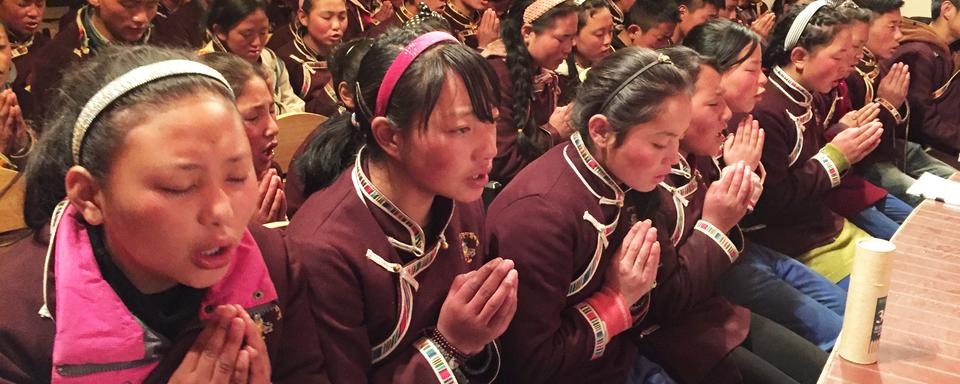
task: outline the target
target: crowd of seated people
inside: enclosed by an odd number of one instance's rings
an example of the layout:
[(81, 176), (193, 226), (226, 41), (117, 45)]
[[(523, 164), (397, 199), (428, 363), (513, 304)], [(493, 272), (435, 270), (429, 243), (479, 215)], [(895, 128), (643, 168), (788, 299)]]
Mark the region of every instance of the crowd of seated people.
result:
[[(40, 29), (47, 5), (42, 0), (4, 1), (0, 10), (0, 209), (0, 277), (5, 309), (0, 315), (0, 382), (299, 383), (816, 383), (841, 330), (856, 241), (867, 238), (889, 239), (920, 201), (905, 191), (924, 171), (951, 179), (960, 142), (954, 47), (960, 37), (960, 2), (932, 0), (932, 19), (903, 18), (903, 0), (776, 1), (732, 0), (301, 0), (298, 4), (260, 0), (93, 0), (72, 6), (51, 38)], [(323, 116), (310, 133), (289, 144), (296, 149), (289, 164), (279, 164), (274, 152), (285, 139), (283, 118), (300, 114)]]

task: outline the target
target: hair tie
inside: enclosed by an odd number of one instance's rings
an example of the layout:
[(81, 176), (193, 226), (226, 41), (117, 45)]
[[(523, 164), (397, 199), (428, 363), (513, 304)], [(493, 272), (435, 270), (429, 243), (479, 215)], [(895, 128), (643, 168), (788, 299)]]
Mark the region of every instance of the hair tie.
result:
[(423, 52), (434, 45), (444, 42), (450, 42), (459, 44), (459, 41), (451, 35), (445, 32), (434, 31), (421, 35), (408, 44), (403, 49), (389, 67), (385, 75), (377, 94), (376, 103), (376, 113), (372, 116), (385, 116), (387, 106), (394, 88), (396, 84), (405, 71), (414, 60)]
[(523, 22), (527, 24), (531, 24), (550, 10), (560, 4), (567, 0), (535, 0), (524, 10), (523, 17)]
[(798, 42), (805, 28), (811, 19), (819, 9), (829, 4), (827, 0), (816, 0), (803, 9), (793, 21), (785, 38), (784, 45), (784, 51), (790, 51)]
[(111, 104), (119, 98), (132, 91), (151, 82), (167, 77), (185, 75), (200, 75), (212, 78), (219, 82), (233, 95), (232, 89), (220, 73), (209, 66), (193, 61), (182, 59), (173, 59), (141, 66), (133, 69), (113, 80), (94, 94), (83, 107), (75, 123), (72, 135), (72, 154), (74, 165), (80, 165), (80, 153), (86, 133), (93, 121)]
[(657, 59), (647, 64), (627, 78), (610, 94), (601, 106), (599, 110), (600, 113), (604, 112), (615, 97), (630, 83), (642, 74), (658, 64), (673, 64), (671, 58), (663, 53), (659, 53)]

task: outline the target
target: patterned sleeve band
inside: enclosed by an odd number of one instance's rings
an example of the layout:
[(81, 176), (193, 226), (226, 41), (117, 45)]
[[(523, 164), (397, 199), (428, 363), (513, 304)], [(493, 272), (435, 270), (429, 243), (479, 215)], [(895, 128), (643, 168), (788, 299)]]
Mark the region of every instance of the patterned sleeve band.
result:
[(694, 227), (697, 231), (701, 232), (714, 241), (725, 253), (728, 257), (731, 263), (735, 262), (739, 256), (739, 252), (736, 246), (729, 238), (729, 237), (712, 224), (704, 220), (699, 220)]
[(424, 357), (433, 371), (439, 383), (446, 384), (457, 384), (458, 381), (454, 373), (454, 369), (449, 361), (444, 356), (439, 347), (428, 338), (421, 338), (415, 342), (415, 346)]
[(591, 361), (602, 357), (606, 346), (613, 337), (629, 328), (634, 323), (629, 309), (624, 300), (623, 296), (609, 288), (605, 288), (594, 294), (583, 302), (576, 305), (577, 310), (581, 313), (590, 325), (595, 337), (595, 343)]
[(821, 149), (821, 151), (812, 157), (822, 165), (830, 179), (831, 186), (835, 187), (840, 184), (842, 175), (850, 166), (850, 165), (844, 154), (834, 145), (829, 143)]

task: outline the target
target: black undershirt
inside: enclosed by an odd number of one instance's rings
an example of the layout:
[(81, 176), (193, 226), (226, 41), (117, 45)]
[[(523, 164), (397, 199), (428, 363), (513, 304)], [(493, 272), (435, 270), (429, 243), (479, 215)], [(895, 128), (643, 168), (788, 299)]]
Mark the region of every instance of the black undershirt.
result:
[(206, 289), (198, 289), (179, 284), (167, 290), (152, 294), (141, 293), (129, 280), (114, 262), (104, 244), (102, 227), (98, 226), (86, 225), (94, 255), (103, 277), (110, 285), (133, 315), (153, 330), (170, 340), (174, 340), (181, 330), (197, 317)]

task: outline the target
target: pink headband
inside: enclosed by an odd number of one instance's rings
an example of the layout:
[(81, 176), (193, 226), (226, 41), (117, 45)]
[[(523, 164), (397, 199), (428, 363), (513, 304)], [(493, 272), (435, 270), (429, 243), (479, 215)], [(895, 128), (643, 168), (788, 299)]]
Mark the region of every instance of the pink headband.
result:
[(387, 105), (393, 90), (396, 84), (405, 71), (414, 60), (424, 51), (432, 46), (445, 41), (459, 43), (459, 41), (451, 35), (445, 32), (434, 31), (419, 36), (405, 47), (389, 67), (378, 91), (376, 102), (376, 112), (374, 116), (385, 116)]

